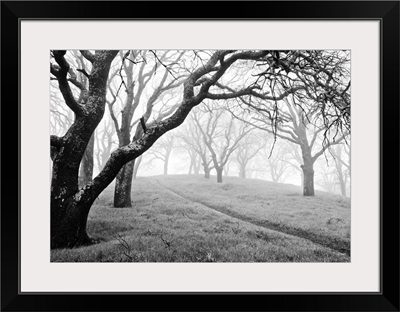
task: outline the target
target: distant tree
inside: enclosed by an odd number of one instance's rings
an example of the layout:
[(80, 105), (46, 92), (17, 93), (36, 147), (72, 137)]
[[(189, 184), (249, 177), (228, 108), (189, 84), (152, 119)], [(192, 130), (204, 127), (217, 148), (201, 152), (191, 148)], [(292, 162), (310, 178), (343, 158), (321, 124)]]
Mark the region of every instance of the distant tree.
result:
[(331, 137), (326, 132), (327, 128), (322, 124), (317, 126), (315, 121), (320, 115), (320, 111), (313, 109), (306, 111), (307, 104), (302, 102), (297, 102), (294, 97), (286, 98), (280, 102), (281, 106), (276, 105), (279, 110), (279, 123), (275, 123), (275, 117), (272, 116), (270, 111), (262, 109), (257, 111), (257, 116), (244, 119), (247, 123), (274, 135), (274, 136), (288, 141), (299, 146), (301, 150), (302, 160), (301, 168), (303, 173), (303, 196), (315, 196), (314, 183), (314, 170), (313, 166), (316, 160), (331, 146), (340, 143), (348, 134), (347, 130), (341, 135), (337, 136), (337, 132)]
[[(82, 104), (86, 103), (88, 94), (88, 87), (89, 65), (84, 59), (82, 55), (78, 51), (74, 50), (72, 54), (77, 64), (77, 73), (75, 73), (71, 67), (70, 72), (70, 82), (77, 87), (80, 91), (79, 95), (78, 102)], [(83, 157), (81, 161), (79, 175), (79, 186), (81, 187), (85, 185), (91, 181), (93, 177), (94, 165), (94, 134), (92, 134), (87, 146)]]
[(50, 90), (50, 133), (60, 136), (64, 135), (72, 124), (73, 118), (73, 112), (65, 105), (64, 100), (60, 98), (60, 94), (56, 90), (55, 82), (51, 79)]
[(96, 130), (95, 141), (95, 151), (97, 166), (99, 171), (102, 170), (106, 162), (109, 158), (113, 149), (117, 148), (117, 143), (115, 138), (116, 132), (111, 120), (104, 117), (100, 125)]
[[(179, 134), (180, 139), (181, 139), (188, 150), (193, 150), (200, 160), (201, 165), (204, 171), (204, 177), (209, 179), (211, 171), (214, 167), (206, 145), (204, 142), (201, 132), (196, 125), (195, 119), (198, 118), (198, 114), (192, 112), (187, 123), (182, 129), (183, 130), (181, 134)], [(194, 153), (190, 154), (194, 156)]]
[(336, 169), (337, 179), (339, 183), (340, 187), (341, 194), (343, 197), (347, 197), (347, 188), (350, 178), (351, 173), (350, 166), (350, 150), (347, 144), (337, 144), (331, 151), (332, 156)]
[(249, 163), (260, 151), (264, 147), (264, 143), (258, 138), (259, 134), (258, 135), (253, 132), (245, 136), (240, 142), (235, 153), (235, 158), (239, 166), (239, 178), (246, 178), (246, 170)]
[(163, 163), (163, 174), (166, 175), (168, 174), (168, 169), (171, 153), (175, 146), (174, 145), (174, 135), (168, 134), (159, 139), (153, 146), (152, 148), (148, 150), (147, 154), (152, 156), (155, 159), (161, 160)]
[(336, 170), (337, 169), (332, 166), (328, 166), (323, 162), (325, 161), (320, 161), (316, 166), (316, 173), (318, 173), (316, 181), (316, 185), (330, 193), (337, 193), (337, 179)]
[[(270, 90), (268, 94), (260, 94), (254, 91), (249, 95), (242, 96), (234, 102), (243, 108), (239, 110), (235, 104), (230, 110), (236, 117), (258, 128), (271, 133), (277, 138), (282, 138), (300, 146), (303, 160), (302, 169), (304, 178), (303, 185), (303, 196), (314, 196), (314, 172), (313, 165), (316, 159), (324, 153), (327, 148), (340, 142), (350, 133), (350, 84), (349, 51), (277, 51), (262, 64), (269, 66), (259, 76), (266, 84), (262, 87)], [(322, 137), (322, 141), (318, 150), (313, 153), (316, 141)], [(227, 90), (232, 89), (225, 85), (219, 86)], [(281, 96), (275, 95), (279, 89)], [(290, 95), (283, 95), (290, 90)]]
[(223, 170), (233, 152), (238, 148), (240, 142), (252, 129), (245, 124), (237, 121), (231, 115), (227, 113), (225, 109), (209, 109), (203, 110), (197, 109), (194, 113), (194, 115), (198, 115), (193, 119), (202, 135), (203, 140), (210, 153), (217, 175), (217, 182), (222, 184), (222, 176)]
[(292, 161), (293, 161), (291, 153), (290, 154), (291, 146), (288, 144), (284, 144), (287, 142), (281, 142), (273, 147), (273, 140), (269, 140), (269, 144), (264, 147), (262, 151), (262, 155), (268, 164), (268, 170), (272, 181), (276, 183), (281, 183), (285, 182), (288, 174), (292, 168)]
[(188, 174), (199, 174), (200, 172), (201, 160), (199, 154), (196, 150), (194, 146), (198, 142), (195, 142), (194, 136), (190, 132), (191, 128), (190, 117), (189, 119), (185, 124), (185, 125), (180, 127), (176, 135), (177, 141), (177, 148), (184, 151), (189, 157), (189, 163)]
[(230, 170), (230, 166), (232, 162), (231, 158), (230, 160), (229, 158), (223, 169), (223, 174), (225, 177), (229, 175)]
[(300, 183), (302, 190), (304, 187), (304, 176), (302, 168), (303, 162), (303, 158), (301, 154), (301, 149), (296, 145), (295, 145), (288, 141), (285, 142), (291, 147), (287, 149), (287, 150), (290, 155), (291, 156), (283, 160), (288, 163), (291, 167), (293, 169), (300, 174)]
[(199, 155), (194, 149), (189, 147), (187, 150), (188, 153), (190, 158), (190, 161), (188, 173), (189, 175), (193, 173), (193, 174), (198, 175), (200, 172), (201, 160)]

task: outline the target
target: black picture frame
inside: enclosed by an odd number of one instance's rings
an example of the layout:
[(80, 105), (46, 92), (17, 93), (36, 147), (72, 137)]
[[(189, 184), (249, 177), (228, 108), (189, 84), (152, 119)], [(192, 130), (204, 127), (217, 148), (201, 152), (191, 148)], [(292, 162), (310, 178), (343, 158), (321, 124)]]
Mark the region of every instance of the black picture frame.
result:
[[(1, 311), (195, 311), (387, 311), (399, 311), (399, 141), (399, 1), (311, 1), (203, 2), (199, 3), (187, 2), (85, 1), (81, 2), (53, 1), (1, 1), (1, 8), (1, 149), (1, 186)], [(228, 19), (232, 20), (271, 19), (320, 20), (338, 19), (349, 20), (379, 20), (381, 27), (381, 50), (380, 155), (380, 208), (381, 226), (380, 291), (376, 293), (203, 293), (68, 293), (61, 294), (37, 293), (19, 293), (19, 208), (21, 204), (20, 191), (21, 184), (20, 93), (19, 33), (20, 21), (26, 19), (44, 19), (48, 20), (69, 19), (125, 19), (166, 20), (170, 19), (187, 20), (197, 19), (208, 20)], [(15, 174), (18, 167), (18, 188), (13, 178)], [(14, 128), (18, 115), (18, 131)]]

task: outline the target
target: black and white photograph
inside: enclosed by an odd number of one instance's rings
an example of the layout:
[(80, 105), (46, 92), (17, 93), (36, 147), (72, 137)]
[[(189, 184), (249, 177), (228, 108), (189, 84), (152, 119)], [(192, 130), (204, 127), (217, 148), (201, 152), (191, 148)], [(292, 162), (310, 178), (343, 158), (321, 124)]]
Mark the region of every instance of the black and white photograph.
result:
[(270, 1), (196, 2), (190, 7), (171, 1), (6, 1), (1, 2), (2, 47), (1, 114), (3, 121), (3, 208), (1, 212), (1, 311), (362, 311), (399, 311), (399, 106), (399, 1)]
[(263, 262), (267, 263), (292, 262), (351, 262), (351, 50), (97, 50), (71, 50), (50, 50), (50, 110), (49, 115), (51, 184), (50, 197), (50, 262)]

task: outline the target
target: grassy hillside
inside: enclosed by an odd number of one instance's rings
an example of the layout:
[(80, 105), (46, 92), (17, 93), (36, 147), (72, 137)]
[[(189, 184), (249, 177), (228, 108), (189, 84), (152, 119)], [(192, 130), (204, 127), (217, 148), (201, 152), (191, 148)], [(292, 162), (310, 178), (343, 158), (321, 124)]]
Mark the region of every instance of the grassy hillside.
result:
[(257, 180), (226, 177), (223, 184), (217, 184), (214, 178), (207, 180), (200, 176), (188, 175), (170, 175), (144, 178), (140, 178), (133, 182), (133, 208), (117, 209), (112, 207), (113, 188), (109, 187), (102, 193), (90, 212), (88, 223), (88, 234), (99, 242), (95, 245), (69, 250), (65, 249), (52, 251), (50, 260), (66, 262), (80, 261), (99, 262), (106, 261), (175, 262), (350, 262), (350, 200), (318, 191), (317, 197), (302, 197), (300, 187)]

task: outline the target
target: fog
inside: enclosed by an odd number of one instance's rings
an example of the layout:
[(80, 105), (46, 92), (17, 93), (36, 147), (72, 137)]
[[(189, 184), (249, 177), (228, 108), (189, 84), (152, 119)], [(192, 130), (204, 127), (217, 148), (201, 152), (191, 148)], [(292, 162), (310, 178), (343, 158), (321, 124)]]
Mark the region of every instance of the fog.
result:
[(50, 56), (50, 159), (52, 163), (51, 182), (51, 261), (87, 262), (349, 262), (351, 230), (350, 103), (350, 51), (344, 50), (120, 50), (52, 50)]
[[(205, 167), (209, 166), (211, 179), (216, 179), (217, 169), (222, 170), (222, 183), (224, 176), (240, 177), (244, 179), (259, 179), (302, 186), (303, 182), (304, 146), (310, 147), (311, 156), (319, 154), (313, 163), (314, 173), (314, 186), (318, 190), (350, 196), (350, 134), (336, 125), (328, 132), (320, 113), (315, 109), (311, 100), (292, 96), (279, 101), (265, 101), (248, 98), (206, 99), (191, 111), (182, 125), (165, 134), (136, 161), (136, 172), (133, 178), (169, 174), (205, 174)], [(107, 106), (102, 119), (93, 135), (93, 177), (99, 174), (112, 152), (122, 145), (128, 144), (142, 128), (140, 118), (144, 116), (148, 128), (171, 115), (182, 100), (183, 79), (209, 57), (212, 51), (143, 51), (131, 50), (131, 62), (126, 61), (127, 52), (122, 52), (113, 62), (108, 83)], [(50, 135), (63, 136), (74, 121), (74, 114), (65, 103), (56, 81), (51, 79)], [(233, 66), (220, 80), (224, 90), (232, 90), (248, 82), (253, 76), (246, 61)], [(68, 51), (66, 56), (74, 69), (71, 77), (87, 84), (86, 73), (91, 71), (91, 64), (76, 51)], [(70, 87), (76, 98), (82, 97), (82, 91), (76, 82)], [(346, 53), (338, 53), (334, 56), (343, 61), (348, 57)], [(291, 71), (285, 79), (293, 79), (297, 75)], [(128, 141), (123, 142), (123, 131), (128, 132)], [(342, 75), (342, 83), (346, 84), (349, 77)], [(270, 112), (279, 111), (279, 115), (271, 116)], [(195, 90), (195, 94), (200, 91), (201, 83)], [(259, 108), (253, 109), (256, 102)], [(345, 70), (350, 68), (346, 63)], [(288, 59), (292, 54), (288, 51)]]

